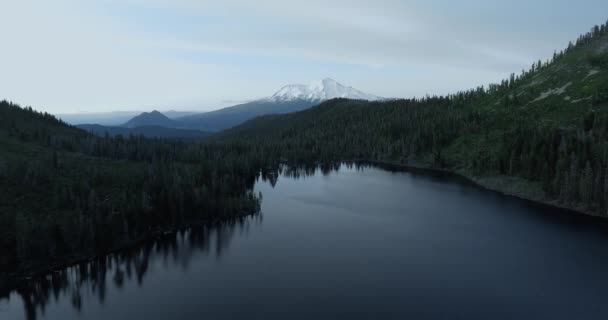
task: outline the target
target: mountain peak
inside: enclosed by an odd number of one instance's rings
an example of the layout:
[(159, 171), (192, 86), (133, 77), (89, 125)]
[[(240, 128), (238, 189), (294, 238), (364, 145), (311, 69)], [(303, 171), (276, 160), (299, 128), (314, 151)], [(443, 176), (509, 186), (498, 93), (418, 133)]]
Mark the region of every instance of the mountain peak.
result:
[(374, 101), (383, 99), (382, 98), (362, 92), (354, 88), (345, 86), (331, 78), (328, 77), (321, 80), (311, 82), (307, 85), (299, 84), (293, 84), (285, 86), (268, 99), (274, 101), (286, 101), (303, 100), (319, 102), (335, 98), (343, 98)]
[(156, 110), (154, 110), (150, 112), (145, 112), (133, 118), (123, 125), (123, 127), (132, 128), (143, 126), (148, 126), (153, 125), (169, 127), (175, 126), (174, 125), (173, 121), (162, 113)]

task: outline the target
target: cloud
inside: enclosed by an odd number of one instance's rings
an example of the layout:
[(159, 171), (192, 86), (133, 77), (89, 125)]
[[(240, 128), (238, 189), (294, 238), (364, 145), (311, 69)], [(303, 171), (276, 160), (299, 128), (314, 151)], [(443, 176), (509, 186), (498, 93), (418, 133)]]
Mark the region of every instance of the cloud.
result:
[[(498, 62), (495, 55), (487, 54), (498, 50), (475, 50), (488, 42), (463, 37), (456, 27), (443, 27), (440, 18), (399, 1), (309, 1), (296, 3), (288, 1), (226, 1), (220, 7), (204, 1), (135, 1), (130, 2), (150, 10), (171, 10), (199, 18), (199, 23), (189, 23), (179, 39), (166, 39), (158, 43), (171, 49), (184, 50), (296, 57), (370, 66), (403, 66), (413, 62), (452, 65), (457, 64), (468, 67), (487, 67), (482, 63), (489, 62), (494, 65), (502, 63), (502, 67), (510, 67), (530, 57), (522, 57), (516, 53), (502, 55)], [(223, 17), (220, 23), (206, 22), (211, 17)], [(505, 59), (516, 56), (515, 60)], [(501, 47), (508, 52), (509, 48)]]
[[(0, 35), (5, 45), (0, 62), (0, 94), (7, 98), (37, 107), (66, 112), (101, 110), (107, 108), (134, 108), (151, 107), (167, 104), (175, 105), (211, 102), (222, 97), (207, 93), (207, 97), (201, 97), (201, 88), (210, 87), (227, 82), (223, 77), (231, 72), (228, 67), (206, 64), (191, 64), (172, 59), (163, 58), (148, 50), (147, 45), (151, 40), (130, 33), (88, 11), (88, 7), (78, 6), (66, 1), (48, 2), (23, 1), (2, 10), (8, 18), (2, 20)], [(200, 77), (206, 74), (215, 77)]]

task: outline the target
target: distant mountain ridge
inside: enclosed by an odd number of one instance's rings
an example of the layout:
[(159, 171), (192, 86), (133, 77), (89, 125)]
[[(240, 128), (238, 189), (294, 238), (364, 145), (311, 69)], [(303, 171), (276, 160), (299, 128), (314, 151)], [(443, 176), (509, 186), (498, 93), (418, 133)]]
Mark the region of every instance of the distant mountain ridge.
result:
[(302, 100), (298, 100), (279, 102), (259, 100), (206, 113), (193, 115), (176, 119), (181, 128), (194, 129), (215, 132), (230, 128), (261, 115), (276, 114), (282, 114), (300, 111), (307, 109), (319, 103), (318, 102)]
[[(143, 111), (124, 111), (96, 112), (74, 113), (69, 113), (57, 114), (56, 116), (65, 122), (74, 125), (89, 124), (93, 123), (101, 125), (112, 126), (119, 126), (124, 124), (134, 117), (140, 115)], [(161, 113), (171, 119), (200, 113), (201, 112), (169, 110), (170, 111), (161, 111)]]
[[(121, 127), (132, 129), (140, 127), (160, 127), (177, 129), (196, 130), (206, 132), (218, 132), (241, 124), (258, 116), (273, 114), (285, 114), (304, 110), (331, 99), (342, 98), (355, 100), (378, 101), (387, 100), (381, 97), (365, 93), (352, 87), (346, 86), (330, 78), (326, 78), (306, 84), (292, 84), (284, 86), (272, 95), (268, 97), (213, 111), (202, 113), (193, 113), (170, 111), (163, 113), (156, 110), (142, 113), (119, 125), (106, 128), (103, 131), (113, 132), (126, 132), (122, 130), (116, 128)], [(83, 128), (91, 128), (89, 124), (84, 124)], [(102, 131), (99, 127), (95, 127), (95, 131)]]
[(240, 125), (246, 121), (262, 115), (277, 114), (285, 114), (304, 110), (319, 104), (319, 103), (336, 98), (343, 98), (357, 100), (379, 101), (385, 99), (381, 97), (365, 93), (354, 88), (345, 86), (329, 78), (313, 82), (307, 85), (299, 84), (293, 84), (285, 86), (269, 97), (242, 104), (213, 111), (184, 117), (176, 118), (175, 121), (179, 123), (179, 127), (183, 128), (194, 129), (216, 132)]
[(120, 135), (127, 137), (131, 135), (136, 136), (142, 136), (150, 138), (188, 138), (186, 139), (202, 138), (211, 135), (211, 133), (197, 130), (193, 130), (174, 128), (170, 128), (161, 126), (153, 125), (140, 126), (132, 128), (113, 126), (106, 126), (95, 124), (82, 124), (76, 126), (79, 128), (98, 136), (104, 136), (107, 134), (110, 136), (116, 136)]

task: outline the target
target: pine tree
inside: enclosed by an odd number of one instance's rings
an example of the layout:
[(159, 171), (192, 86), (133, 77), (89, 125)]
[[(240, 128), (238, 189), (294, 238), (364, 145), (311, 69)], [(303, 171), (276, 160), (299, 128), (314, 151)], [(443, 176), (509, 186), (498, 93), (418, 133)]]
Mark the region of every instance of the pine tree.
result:
[(593, 195), (593, 171), (588, 160), (587, 162), (580, 181), (579, 192), (582, 202), (585, 207), (589, 207), (592, 205)]
[(604, 170), (604, 176), (603, 195), (603, 203), (605, 211), (605, 214), (608, 215), (608, 165)]
[(568, 200), (572, 203), (576, 203), (578, 199), (578, 183), (577, 185), (578, 177), (578, 170), (579, 172), (578, 163), (578, 158), (574, 152), (570, 156), (570, 169), (568, 175), (569, 180), (568, 189)]

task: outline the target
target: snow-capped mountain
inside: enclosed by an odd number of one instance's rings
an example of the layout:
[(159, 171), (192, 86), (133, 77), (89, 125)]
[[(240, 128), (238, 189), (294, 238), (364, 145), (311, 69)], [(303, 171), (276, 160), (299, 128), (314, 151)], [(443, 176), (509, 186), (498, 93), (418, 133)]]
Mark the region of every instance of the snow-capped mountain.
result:
[(171, 119), (157, 111), (142, 114), (125, 123), (122, 127), (133, 128), (152, 125), (170, 128), (202, 130), (208, 132), (215, 132), (236, 126), (255, 117), (265, 115), (290, 113), (305, 110), (328, 100), (336, 98), (343, 98), (372, 101), (385, 100), (384, 98), (362, 92), (354, 88), (345, 86), (329, 78), (313, 82), (308, 85), (294, 84), (285, 86), (270, 97), (208, 112), (189, 115)]
[(183, 128), (196, 129), (207, 131), (219, 131), (236, 126), (246, 121), (261, 115), (280, 114), (295, 112), (304, 110), (319, 104), (324, 101), (335, 98), (344, 98), (362, 100), (376, 101), (385, 99), (377, 96), (365, 93), (351, 87), (345, 86), (329, 78), (313, 82), (308, 85), (296, 84), (288, 85), (283, 87), (273, 95), (267, 98), (260, 99), (238, 105), (204, 113), (175, 119)]
[(325, 78), (325, 79), (313, 82), (307, 85), (299, 84), (293, 84), (285, 86), (269, 98), (265, 99), (271, 101), (280, 102), (300, 100), (313, 101), (323, 101), (336, 98), (343, 98), (374, 101), (381, 100), (384, 98), (362, 92), (354, 88), (345, 86), (329, 78)]

